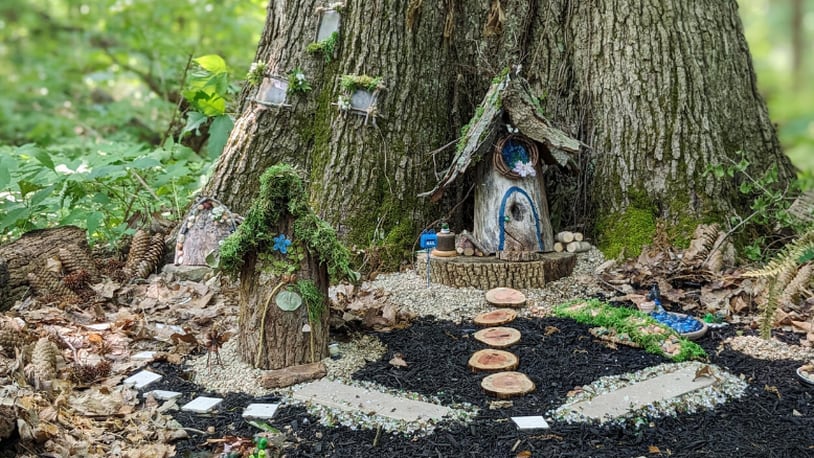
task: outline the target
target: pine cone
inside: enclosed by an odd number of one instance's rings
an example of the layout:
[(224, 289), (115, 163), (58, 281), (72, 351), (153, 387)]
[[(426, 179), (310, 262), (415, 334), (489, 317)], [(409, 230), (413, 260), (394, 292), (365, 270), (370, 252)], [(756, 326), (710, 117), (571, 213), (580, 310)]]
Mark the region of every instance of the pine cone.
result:
[(128, 254), (127, 260), (125, 265), (125, 269), (132, 272), (136, 269), (138, 265), (142, 260), (147, 250), (151, 243), (151, 238), (149, 232), (142, 230), (138, 230), (133, 237)]
[(165, 242), (162, 234), (154, 234), (151, 239), (150, 243), (142, 259), (135, 268), (135, 276), (138, 278), (146, 278), (160, 265), (165, 249)]
[(105, 359), (95, 364), (75, 364), (71, 366), (71, 376), (75, 382), (87, 384), (108, 376), (110, 373), (111, 367), (111, 363)]
[(52, 294), (71, 301), (80, 301), (79, 297), (71, 290), (52, 272), (46, 270), (42, 270), (38, 272), (30, 272), (27, 276), (29, 285), (33, 287), (37, 295), (43, 297)]
[(3, 320), (0, 324), (0, 346), (6, 355), (6, 356), (13, 357), (15, 348), (22, 348), (31, 341), (30, 337), (24, 330), (19, 328), (12, 320)]
[(38, 390), (45, 389), (50, 389), (52, 381), (57, 377), (56, 364), (57, 351), (56, 347), (46, 336), (39, 339), (35, 345), (32, 353), (31, 362), (25, 369), (27, 381)]
[(86, 271), (90, 276), (92, 281), (97, 281), (99, 278), (99, 272), (97, 267), (91, 256), (83, 249), (76, 245), (70, 245), (59, 249), (58, 256), (62, 262), (62, 266), (67, 274), (76, 273), (80, 271)]

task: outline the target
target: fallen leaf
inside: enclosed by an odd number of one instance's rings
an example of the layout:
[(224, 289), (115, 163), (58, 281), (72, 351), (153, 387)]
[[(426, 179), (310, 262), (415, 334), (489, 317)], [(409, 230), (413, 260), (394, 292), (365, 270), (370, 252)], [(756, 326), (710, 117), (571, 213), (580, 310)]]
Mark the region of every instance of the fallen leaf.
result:
[(651, 445), (649, 446), (648, 447), (648, 452), (652, 454), (660, 454), (661, 452), (661, 450), (656, 446)]
[(532, 456), (532, 455), (531, 451), (527, 450), (522, 450), (524, 451), (521, 451), (516, 454), (516, 458), (528, 458)]
[(406, 367), (408, 366), (407, 362), (403, 359), (403, 354), (397, 352), (389, 362), (392, 366), (399, 367)]
[(548, 326), (545, 327), (544, 334), (545, 336), (549, 336), (560, 331), (557, 327), (548, 325), (550, 326)]

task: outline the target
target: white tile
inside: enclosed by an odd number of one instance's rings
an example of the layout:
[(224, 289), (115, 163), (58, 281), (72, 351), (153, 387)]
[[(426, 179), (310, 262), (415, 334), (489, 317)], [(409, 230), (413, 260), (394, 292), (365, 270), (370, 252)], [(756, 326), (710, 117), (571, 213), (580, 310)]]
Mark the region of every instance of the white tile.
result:
[(205, 397), (201, 396), (194, 399), (188, 403), (181, 407), (181, 411), (189, 411), (197, 413), (206, 413), (210, 411), (220, 405), (223, 400), (222, 398), (217, 398)]
[(131, 355), (131, 360), (144, 361), (151, 361), (154, 357), (156, 353), (155, 351), (141, 351), (141, 352)]
[(88, 329), (98, 331), (105, 331), (110, 329), (111, 327), (111, 323), (99, 323), (95, 324), (92, 324), (84, 326)]
[(517, 425), (518, 429), (522, 430), (535, 429), (547, 429), (550, 427), (542, 416), (520, 416), (518, 417), (511, 417), (512, 421)]
[(157, 400), (162, 400), (160, 401), (171, 400), (180, 397), (183, 393), (173, 391), (161, 390), (154, 390), (147, 392), (143, 393), (143, 397), (148, 397), (146, 396), (151, 395)]
[(268, 419), (272, 418), (278, 408), (279, 404), (266, 404), (256, 403), (254, 404), (249, 404), (242, 414), (242, 418)]
[(162, 379), (162, 376), (153, 372), (145, 370), (143, 370), (129, 377), (123, 381), (123, 385), (132, 385), (134, 388), (139, 389), (146, 387), (150, 384)]

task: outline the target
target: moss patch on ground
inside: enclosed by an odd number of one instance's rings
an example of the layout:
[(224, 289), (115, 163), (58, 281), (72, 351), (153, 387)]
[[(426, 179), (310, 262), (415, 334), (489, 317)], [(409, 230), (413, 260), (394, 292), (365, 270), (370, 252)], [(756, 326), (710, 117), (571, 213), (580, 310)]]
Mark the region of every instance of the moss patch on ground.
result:
[[(612, 329), (619, 334), (627, 334), (633, 342), (644, 348), (647, 352), (664, 356), (678, 362), (695, 359), (700, 360), (707, 358), (706, 352), (697, 344), (679, 336), (674, 330), (652, 318), (648, 315), (637, 310), (619, 307), (614, 307), (595, 299), (581, 301), (573, 301), (554, 307), (555, 316), (571, 318), (580, 323)], [(665, 343), (676, 342), (679, 347), (675, 355), (665, 352)]]
[(652, 210), (634, 207), (630, 207), (621, 214), (611, 215), (605, 217), (597, 223), (597, 227), (599, 235), (599, 247), (607, 258), (616, 258), (621, 254), (627, 257), (635, 257), (640, 254), (642, 247), (652, 242), (656, 229), (656, 218)]

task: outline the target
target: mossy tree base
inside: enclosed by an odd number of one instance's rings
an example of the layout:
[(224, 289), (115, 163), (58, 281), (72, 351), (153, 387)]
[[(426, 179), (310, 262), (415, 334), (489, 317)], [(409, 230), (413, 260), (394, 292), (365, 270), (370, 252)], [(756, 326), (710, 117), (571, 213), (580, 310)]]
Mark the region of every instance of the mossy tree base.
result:
[[(576, 262), (576, 256), (568, 253), (545, 253), (540, 261), (524, 262), (506, 262), (493, 257), (476, 257), (430, 258), (430, 282), (455, 287), (472, 287), (486, 290), (499, 287), (518, 288), (540, 288), (549, 282), (554, 281), (571, 274)], [(418, 262), (416, 267), (418, 272), (426, 281), (426, 264)]]

